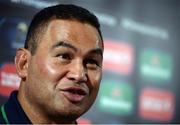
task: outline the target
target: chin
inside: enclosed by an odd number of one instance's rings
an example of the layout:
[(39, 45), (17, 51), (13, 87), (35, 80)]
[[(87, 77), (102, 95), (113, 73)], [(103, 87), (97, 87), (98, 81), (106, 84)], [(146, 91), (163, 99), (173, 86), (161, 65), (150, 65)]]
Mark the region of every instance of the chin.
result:
[(60, 109), (56, 109), (56, 113), (54, 114), (64, 115), (66, 117), (71, 116), (69, 117), (75, 118), (80, 116), (85, 113), (88, 109), (84, 109), (83, 107), (75, 106), (70, 106), (63, 109), (64, 110)]

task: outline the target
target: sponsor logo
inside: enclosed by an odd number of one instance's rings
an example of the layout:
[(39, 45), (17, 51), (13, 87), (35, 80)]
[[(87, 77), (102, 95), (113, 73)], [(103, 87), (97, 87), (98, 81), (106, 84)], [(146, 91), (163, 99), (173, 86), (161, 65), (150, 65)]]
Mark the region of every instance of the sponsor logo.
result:
[(12, 3), (16, 3), (22, 5), (33, 7), (37, 9), (41, 9), (46, 7), (55, 5), (59, 4), (59, 2), (53, 1), (48, 1), (34, 0), (26, 1), (28, 0), (11, 0)]
[(1, 69), (0, 72), (0, 93), (3, 95), (8, 96), (12, 90), (17, 89), (19, 87), (20, 79), (16, 73), (15, 65), (10, 63), (6, 64), (4, 64)]
[(105, 49), (104, 52), (104, 62), (103, 60), (104, 69), (107, 70), (111, 71), (116, 72), (127, 75), (131, 73), (132, 71), (133, 65), (134, 51), (130, 44), (124, 43), (120, 43), (108, 41), (107, 40), (104, 44)]
[(78, 119), (77, 120), (78, 125), (79, 124), (92, 125), (92, 121), (86, 118), (80, 118)]
[(141, 117), (146, 119), (162, 121), (166, 122), (170, 121), (173, 117), (174, 111), (174, 96), (171, 92), (157, 89), (153, 89), (147, 88), (142, 91), (140, 97), (140, 105), (139, 109), (140, 115)]
[(103, 24), (107, 26), (114, 27), (118, 25), (118, 23), (117, 18), (111, 15), (107, 15), (109, 14), (95, 12), (95, 13), (99, 20), (101, 24)]
[(133, 90), (129, 83), (120, 83), (116, 81), (117, 82), (109, 80), (108, 80), (102, 83), (103, 84), (100, 89), (100, 92), (98, 100), (98, 104), (101, 111), (117, 115), (128, 115), (132, 113), (134, 100), (133, 94)]
[(0, 24), (1, 28), (0, 30), (3, 32), (0, 34), (1, 36), (1, 38), (5, 47), (7, 48), (11, 47), (9, 48), (13, 50), (17, 48), (23, 47), (27, 31), (28, 27), (28, 25), (26, 21), (21, 19), (15, 18), (0, 18)]
[(147, 78), (160, 81), (163, 80), (170, 80), (172, 76), (172, 60), (170, 56), (166, 54), (158, 52), (151, 50), (147, 50), (143, 52), (142, 51), (140, 62), (140, 73), (142, 76), (142, 77), (147, 79)]
[(169, 38), (169, 33), (167, 29), (164, 29), (158, 26), (149, 25), (138, 22), (135, 21), (129, 18), (123, 18), (120, 23), (122, 27), (130, 31), (132, 31), (145, 35), (147, 35), (162, 39), (163, 40), (168, 40)]

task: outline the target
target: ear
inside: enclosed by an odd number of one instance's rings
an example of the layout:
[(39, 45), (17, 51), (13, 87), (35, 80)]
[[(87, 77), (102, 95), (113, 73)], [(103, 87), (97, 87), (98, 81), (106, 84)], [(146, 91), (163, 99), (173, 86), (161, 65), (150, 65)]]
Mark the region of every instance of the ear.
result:
[(28, 70), (28, 65), (29, 59), (31, 55), (29, 51), (23, 48), (19, 48), (18, 50), (17, 48), (15, 59), (15, 64), (17, 72), (17, 73), (22, 79), (26, 79)]

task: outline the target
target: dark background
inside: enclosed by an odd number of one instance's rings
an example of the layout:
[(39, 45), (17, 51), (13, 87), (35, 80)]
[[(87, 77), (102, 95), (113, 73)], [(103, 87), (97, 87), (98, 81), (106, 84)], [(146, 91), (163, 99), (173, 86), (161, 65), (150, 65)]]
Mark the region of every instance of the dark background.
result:
[[(0, 82), (0, 104), (2, 104), (6, 101), (8, 96), (11, 91), (18, 88), (19, 80), (15, 73), (14, 65), (13, 64), (16, 48), (23, 47), (23, 45), (28, 26), (34, 14), (42, 8), (59, 3), (69, 3), (78, 5), (86, 8), (93, 12), (99, 18), (104, 39), (105, 45), (105, 53), (104, 72), (100, 90), (97, 100), (91, 109), (80, 118), (80, 122), (84, 122), (92, 124), (101, 123), (119, 123), (137, 123), (180, 123), (179, 115), (180, 103), (178, 96), (180, 88), (179, 66), (180, 62), (179, 58), (180, 36), (180, 0), (91, 0), (87, 1), (83, 0), (30, 0), (0, 0)], [(148, 105), (149, 109), (142, 109), (142, 103)], [(115, 65), (115, 60), (120, 61)], [(143, 70), (143, 66), (146, 66), (146, 70)], [(150, 103), (148, 103), (147, 99), (150, 99)], [(110, 53), (110, 50), (115, 52)], [(164, 106), (163, 110), (160, 109)]]

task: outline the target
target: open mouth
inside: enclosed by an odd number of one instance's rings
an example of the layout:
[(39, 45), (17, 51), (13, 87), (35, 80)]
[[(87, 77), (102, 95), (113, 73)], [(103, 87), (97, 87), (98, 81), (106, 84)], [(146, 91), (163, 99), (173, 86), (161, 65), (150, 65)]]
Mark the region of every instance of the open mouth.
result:
[(77, 103), (82, 101), (88, 93), (88, 92), (85, 91), (85, 90), (78, 87), (71, 87), (61, 90), (64, 95), (70, 102)]

